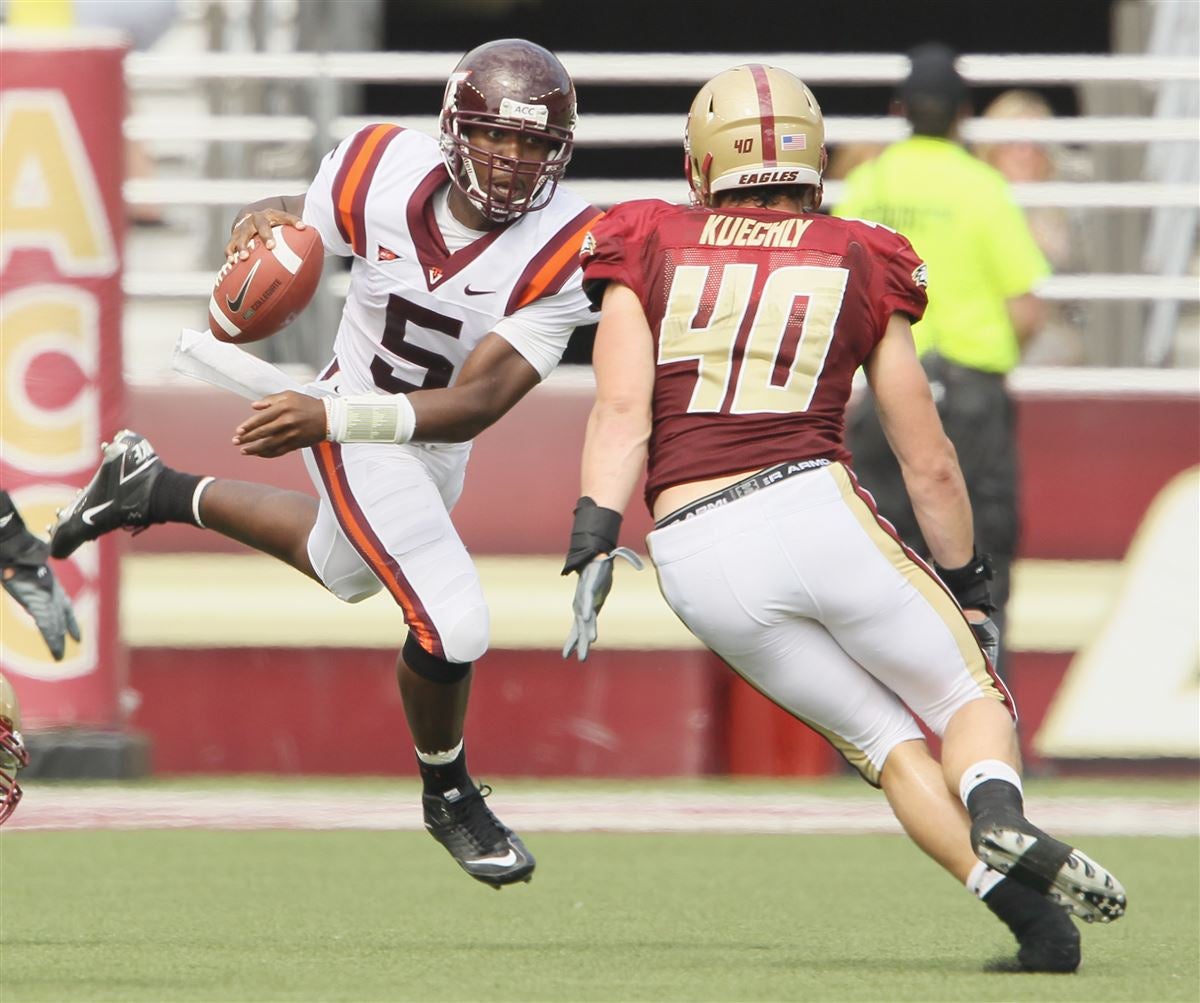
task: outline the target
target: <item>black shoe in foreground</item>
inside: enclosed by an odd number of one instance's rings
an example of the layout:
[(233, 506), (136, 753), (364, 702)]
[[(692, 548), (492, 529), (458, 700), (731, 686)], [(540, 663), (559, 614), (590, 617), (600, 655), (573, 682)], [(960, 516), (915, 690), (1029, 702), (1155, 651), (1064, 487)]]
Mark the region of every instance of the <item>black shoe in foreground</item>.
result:
[(1043, 895), (1012, 880), (999, 882), (985, 900), (985, 905), (1007, 925), (1018, 941), (1019, 949), (1015, 966), (1010, 962), (1002, 963), (1002, 970), (1016, 969), (1029, 972), (1070, 974), (1078, 968), (1081, 958), (1080, 936), (1078, 929), (1066, 911)]
[(81, 545), (118, 528), (138, 530), (150, 524), (149, 505), (152, 486), (163, 466), (150, 443), (142, 436), (129, 430), (121, 430), (110, 444), (104, 444), (102, 461), (93, 477), (68, 508), (59, 512), (57, 520), (51, 529), (50, 550), (52, 556), (60, 559), (69, 556)]
[(972, 843), (976, 856), (991, 867), (1048, 898), (1063, 909), (1087, 922), (1108, 923), (1124, 915), (1126, 908), (1126, 893), (1120, 882), (1103, 867), (1078, 850), (1049, 836), (1024, 819), (993, 821), (981, 819), (972, 826)]
[(469, 875), (497, 889), (504, 885), (530, 881), (536, 862), (517, 835), (501, 824), (484, 802), (484, 797), (491, 793), (491, 788), (485, 785), (478, 788), (453, 788), (440, 794), (424, 794), (423, 800), (425, 827), (447, 850)]

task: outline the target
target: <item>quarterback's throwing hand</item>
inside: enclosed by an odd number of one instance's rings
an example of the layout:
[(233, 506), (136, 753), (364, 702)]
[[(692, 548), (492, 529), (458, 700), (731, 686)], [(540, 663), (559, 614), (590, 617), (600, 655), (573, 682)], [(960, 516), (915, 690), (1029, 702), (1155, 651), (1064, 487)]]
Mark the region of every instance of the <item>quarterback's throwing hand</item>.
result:
[(562, 652), (563, 658), (568, 658), (574, 649), (579, 661), (586, 660), (590, 646), (597, 639), (597, 616), (603, 605), (611, 588), (613, 575), (612, 565), (615, 558), (620, 557), (626, 560), (637, 570), (642, 570), (644, 566), (637, 554), (625, 547), (618, 547), (606, 556), (593, 559), (580, 570), (573, 603), (573, 620), (570, 632)]
[(240, 446), (242, 454), (272, 458), (325, 441), (327, 429), (327, 417), (324, 404), (320, 399), (290, 390), (268, 396), (251, 404), (256, 413), (241, 424), (236, 430), (233, 441)]

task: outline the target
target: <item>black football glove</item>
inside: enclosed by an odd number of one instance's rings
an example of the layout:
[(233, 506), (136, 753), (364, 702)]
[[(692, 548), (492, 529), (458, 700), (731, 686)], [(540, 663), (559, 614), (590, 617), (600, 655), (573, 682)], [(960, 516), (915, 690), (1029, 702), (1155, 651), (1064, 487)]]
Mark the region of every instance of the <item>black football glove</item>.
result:
[(616, 549), (622, 518), (621, 514), (613, 510), (598, 506), (589, 496), (583, 496), (578, 501), (574, 511), (574, 518), (568, 551), (561, 574), (565, 575), (582, 569), (598, 555), (610, 553)]
[(991, 599), (989, 582), (994, 576), (990, 556), (973, 553), (972, 560), (960, 568), (946, 569), (934, 563), (934, 569), (964, 610), (977, 610), (987, 615), (981, 622), (971, 622), (970, 625), (981, 647), (993, 665), (997, 664), (1000, 644), (1000, 631), (990, 615), (997, 609)]
[(47, 564), (49, 553), (48, 544), (28, 532), (19, 513), (12, 509), (3, 515), (6, 524), (0, 529), (0, 573), (5, 591), (33, 618), (54, 659), (61, 660), (65, 650), (65, 637), (68, 633), (76, 641), (80, 640), (80, 631), (71, 603)]
[(573, 620), (570, 632), (562, 652), (563, 658), (569, 658), (573, 649), (581, 662), (586, 660), (590, 646), (597, 638), (597, 617), (611, 589), (613, 574), (612, 565), (616, 557), (625, 559), (640, 571), (645, 566), (637, 554), (627, 548), (617, 546), (605, 557), (592, 559), (580, 572), (573, 602)]

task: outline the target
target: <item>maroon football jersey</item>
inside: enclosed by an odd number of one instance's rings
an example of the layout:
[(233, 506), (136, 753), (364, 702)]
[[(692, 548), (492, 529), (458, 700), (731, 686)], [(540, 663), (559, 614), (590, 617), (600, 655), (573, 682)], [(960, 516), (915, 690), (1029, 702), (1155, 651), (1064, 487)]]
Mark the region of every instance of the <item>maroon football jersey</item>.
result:
[(597, 304), (608, 281), (623, 283), (639, 296), (655, 340), (656, 371), (647, 486), (648, 504), (666, 487), (802, 459), (850, 460), (843, 442), (844, 418), (854, 373), (880, 340), (894, 311), (918, 321), (926, 308), (925, 268), (906, 238), (884, 227), (860, 221), (755, 208), (705, 209), (648, 200), (617, 205), (596, 223), (583, 247), (584, 287)]

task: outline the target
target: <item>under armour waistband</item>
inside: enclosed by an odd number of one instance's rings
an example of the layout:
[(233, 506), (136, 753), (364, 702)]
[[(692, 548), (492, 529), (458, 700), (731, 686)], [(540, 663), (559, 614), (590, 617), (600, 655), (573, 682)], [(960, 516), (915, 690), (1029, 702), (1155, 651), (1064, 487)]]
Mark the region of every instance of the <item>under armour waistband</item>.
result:
[(829, 465), (831, 461), (823, 458), (794, 461), (786, 461), (748, 476), (718, 491), (702, 497), (667, 515), (655, 523), (656, 529), (689, 519), (725, 505), (796, 475)]

